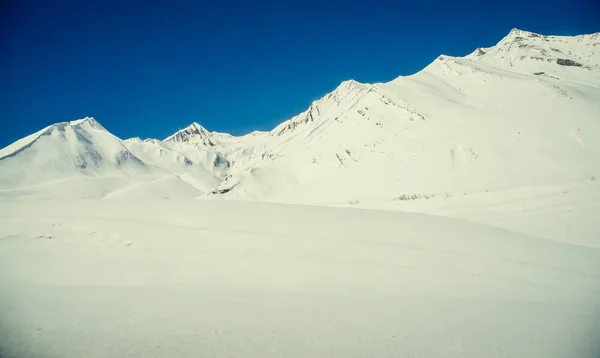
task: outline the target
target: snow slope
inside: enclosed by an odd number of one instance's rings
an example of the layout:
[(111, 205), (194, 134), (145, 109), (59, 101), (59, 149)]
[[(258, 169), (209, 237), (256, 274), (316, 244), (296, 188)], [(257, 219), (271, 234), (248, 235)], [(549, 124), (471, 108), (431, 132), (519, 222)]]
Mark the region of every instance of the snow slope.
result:
[(71, 200), (0, 202), (0, 356), (5, 357), (240, 357), (480, 357), (597, 357), (600, 352), (597, 337), (600, 326), (600, 250), (550, 241), (474, 223), (437, 216), (380, 211), (219, 201)]
[[(211, 156), (209, 152), (196, 150), (191, 153), (189, 158), (184, 150), (174, 150), (169, 143), (153, 139), (149, 139), (142, 141), (137, 138), (125, 140), (125, 146), (140, 159), (168, 173), (173, 173), (167, 177), (184, 182), (175, 185), (190, 185), (198, 190), (198, 194), (191, 197), (195, 197), (209, 191), (220, 182), (222, 176), (220, 167), (214, 165), (216, 155)], [(158, 189), (168, 194), (170, 186)], [(129, 191), (118, 190), (122, 193)]]
[[(307, 111), (275, 128), (271, 134), (277, 144), (270, 147), (275, 160), (258, 164), (239, 176), (244, 177), (228, 195), (252, 198), (251, 193), (269, 188), (269, 193), (259, 195), (260, 199), (288, 202), (326, 200), (349, 200), (371, 195), (392, 197), (407, 192), (417, 193), (479, 190), (591, 180), (600, 170), (600, 142), (595, 138), (600, 131), (600, 76), (599, 60), (592, 45), (599, 43), (597, 34), (572, 38), (552, 37), (524, 48), (511, 49), (508, 53), (518, 59), (525, 56), (517, 71), (502, 62), (496, 66), (490, 59), (503, 57), (494, 54), (514, 41), (524, 42), (513, 32), (485, 55), (475, 59), (441, 56), (424, 70), (412, 76), (399, 78), (388, 83), (370, 85), (348, 80), (329, 95), (314, 103)], [(583, 42), (587, 45), (573, 48), (584, 52), (571, 56), (588, 67), (563, 66), (549, 61), (525, 63), (528, 58), (536, 57), (537, 52), (556, 46), (560, 48)], [(534, 68), (560, 77), (534, 75)], [(266, 174), (257, 178), (250, 171), (258, 169)], [(282, 178), (270, 172), (289, 174)]]

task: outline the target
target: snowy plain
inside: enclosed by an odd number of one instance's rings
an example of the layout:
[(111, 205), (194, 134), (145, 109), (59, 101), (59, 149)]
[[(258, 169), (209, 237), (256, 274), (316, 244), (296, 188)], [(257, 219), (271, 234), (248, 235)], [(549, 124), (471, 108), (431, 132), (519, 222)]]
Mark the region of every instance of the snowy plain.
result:
[(0, 205), (0, 259), (2, 356), (13, 357), (411, 357), (597, 357), (600, 350), (596, 334), (600, 331), (600, 249), (562, 243), (450, 218), (399, 212), (227, 201), (151, 200), (24, 201)]
[(348, 80), (300, 114), (268, 132), (255, 132), (239, 137), (209, 131), (195, 123), (164, 139), (117, 138), (93, 118), (53, 124), (0, 150), (0, 357), (600, 357), (600, 163), (600, 34), (569, 37), (539, 35), (515, 29), (494, 47), (478, 49), (463, 59), (442, 55), (420, 73), (372, 85)]

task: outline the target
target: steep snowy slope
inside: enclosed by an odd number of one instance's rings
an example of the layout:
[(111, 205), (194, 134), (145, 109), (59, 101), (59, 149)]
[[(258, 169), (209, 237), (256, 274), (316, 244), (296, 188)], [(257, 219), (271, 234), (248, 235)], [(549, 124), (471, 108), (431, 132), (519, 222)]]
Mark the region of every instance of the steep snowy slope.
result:
[[(169, 173), (173, 173), (175, 177), (181, 179), (194, 187), (204, 193), (210, 190), (221, 181), (222, 176), (220, 167), (215, 167), (213, 162), (210, 161), (210, 154), (205, 151), (197, 150), (191, 152), (193, 160), (187, 157), (184, 150), (180, 152), (170, 148), (170, 143), (153, 139), (148, 139), (143, 141), (138, 138), (133, 138), (125, 141), (125, 146), (140, 159)], [(167, 188), (157, 189), (168, 193), (168, 186)]]
[(227, 140), (233, 136), (213, 132), (209, 132), (199, 124), (194, 122), (189, 126), (175, 133), (162, 141), (162, 146), (183, 154), (193, 162), (204, 168), (220, 179), (224, 178), (230, 166), (229, 160), (225, 159), (228, 148), (220, 143), (223, 140)]
[[(335, 202), (378, 197), (389, 200), (404, 195), (451, 195), (464, 192), (493, 190), (527, 185), (552, 184), (576, 181), (587, 181), (600, 176), (600, 120), (600, 61), (594, 50), (598, 47), (598, 34), (573, 37), (548, 37), (514, 30), (496, 46), (480, 56), (471, 55), (464, 58), (441, 56), (424, 70), (412, 76), (399, 78), (386, 84), (361, 84), (354, 81), (345, 82), (332, 93), (312, 104), (307, 111), (275, 128), (271, 133), (264, 150), (255, 156), (256, 163), (243, 172), (236, 172), (218, 187), (218, 192), (234, 197), (291, 202)], [(567, 66), (563, 60), (577, 60), (583, 66)], [(559, 57), (552, 57), (553, 49), (560, 49)], [(536, 59), (540, 54), (547, 54), (544, 62)], [(553, 74), (544, 77), (539, 72)]]
[(195, 164), (192, 161), (180, 153), (173, 151), (165, 146), (162, 142), (154, 139), (148, 139), (143, 141), (138, 138), (132, 138), (124, 141), (125, 146), (140, 159), (146, 162), (154, 163), (168, 171), (178, 173), (176, 172), (184, 171)]

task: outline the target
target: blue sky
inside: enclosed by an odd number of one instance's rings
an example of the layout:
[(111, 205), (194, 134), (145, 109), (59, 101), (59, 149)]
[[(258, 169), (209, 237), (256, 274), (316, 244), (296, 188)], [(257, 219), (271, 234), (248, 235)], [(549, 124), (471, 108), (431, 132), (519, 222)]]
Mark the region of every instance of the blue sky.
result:
[(259, 1), (45, 0), (5, 0), (0, 3), (0, 83), (2, 90), (0, 108), (3, 127), (0, 133), (0, 147), (53, 123), (92, 116), (121, 139), (134, 136), (162, 138), (196, 120), (210, 130), (242, 134), (256, 129), (267, 130), (305, 109), (311, 102), (332, 90), (343, 80), (354, 79), (363, 82), (381, 82), (419, 71), (440, 54), (463, 56), (476, 48), (494, 45), (514, 27), (540, 33), (570, 35), (600, 31), (600, 5), (595, 1), (418, 1)]

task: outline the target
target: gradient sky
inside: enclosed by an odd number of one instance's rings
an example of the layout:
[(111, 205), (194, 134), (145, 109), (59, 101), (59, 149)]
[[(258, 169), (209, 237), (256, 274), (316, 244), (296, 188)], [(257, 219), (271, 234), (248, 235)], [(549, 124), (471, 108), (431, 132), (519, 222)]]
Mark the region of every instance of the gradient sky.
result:
[(331, 91), (343, 80), (354, 79), (363, 82), (381, 82), (417, 72), (441, 54), (464, 56), (476, 48), (494, 45), (514, 27), (539, 33), (569, 35), (600, 31), (600, 6), (597, 0), (543, 1), (312, 1), (237, 1), (37, 0), (2, 0), (0, 4), (0, 86), (0, 116), (3, 125), (0, 134), (0, 147), (53, 123), (93, 116), (115, 135), (124, 138), (136, 136), (162, 138), (195, 121), (212, 130), (241, 134), (254, 130), (267, 130), (307, 108), (312, 101)]

